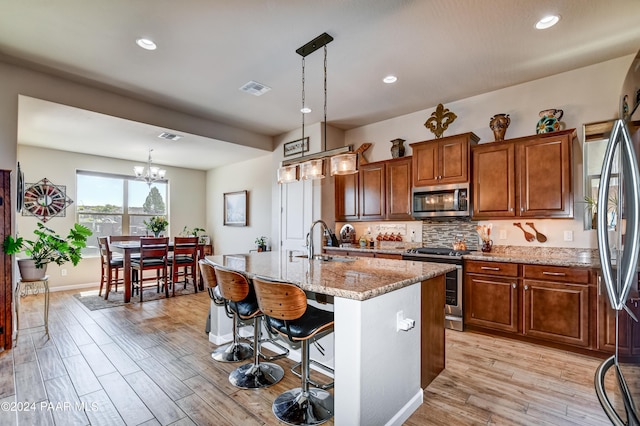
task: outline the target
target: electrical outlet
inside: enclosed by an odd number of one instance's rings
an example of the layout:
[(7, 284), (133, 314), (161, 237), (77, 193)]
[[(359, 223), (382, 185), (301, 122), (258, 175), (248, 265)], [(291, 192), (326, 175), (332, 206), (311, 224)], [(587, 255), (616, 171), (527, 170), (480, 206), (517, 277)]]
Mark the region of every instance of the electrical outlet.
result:
[(564, 241), (569, 241), (567, 242), (573, 241), (573, 231), (569, 230), (565, 230), (564, 233)]
[(67, 276), (67, 271), (66, 269), (62, 269), (60, 270), (61, 276)]
[(504, 240), (507, 239), (507, 231), (505, 230), (500, 230), (499, 234), (499, 238), (500, 240)]

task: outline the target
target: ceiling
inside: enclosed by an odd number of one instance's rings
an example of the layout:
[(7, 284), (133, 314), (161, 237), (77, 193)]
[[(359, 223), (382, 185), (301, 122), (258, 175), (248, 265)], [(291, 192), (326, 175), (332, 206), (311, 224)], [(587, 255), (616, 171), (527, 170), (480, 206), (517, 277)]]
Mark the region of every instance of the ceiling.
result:
[[(301, 57), (294, 50), (326, 31), (335, 39), (328, 46), (328, 123), (345, 130), (521, 83), (635, 53), (640, 47), (640, 2), (636, 0), (454, 0), (244, 0), (240, 1), (216, 0), (114, 0), (89, 2), (85, 0), (0, 0), (0, 59), (60, 74), (156, 104), (260, 134), (274, 136), (301, 127)], [(160, 129), (47, 103), (39, 105), (34, 100), (32, 108), (21, 108), (19, 130), (31, 144), (78, 151), (82, 140), (95, 135), (91, 126), (77, 126), (78, 120), (91, 121), (104, 132), (129, 135), (109, 144), (112, 152), (121, 152), (118, 146), (149, 146), (148, 135)], [(162, 164), (184, 166), (184, 147), (225, 151), (239, 159), (266, 154), (262, 151), (190, 136), (178, 147), (156, 148), (153, 159)], [(314, 110), (306, 118), (307, 125), (323, 120), (323, 55), (321, 49), (306, 57), (306, 104)], [(40, 121), (28, 117), (36, 112), (42, 117), (59, 113), (58, 126), (64, 130), (52, 133), (46, 127), (33, 129)], [(238, 90), (250, 79), (272, 88), (260, 98)], [(535, 21), (550, 13), (562, 15), (559, 24), (542, 32), (533, 28)], [(138, 37), (153, 38), (159, 49), (149, 53), (134, 44)], [(200, 154), (198, 164), (187, 162), (189, 167), (207, 169), (217, 164)], [(382, 84), (382, 78), (391, 73), (398, 77), (396, 84)]]

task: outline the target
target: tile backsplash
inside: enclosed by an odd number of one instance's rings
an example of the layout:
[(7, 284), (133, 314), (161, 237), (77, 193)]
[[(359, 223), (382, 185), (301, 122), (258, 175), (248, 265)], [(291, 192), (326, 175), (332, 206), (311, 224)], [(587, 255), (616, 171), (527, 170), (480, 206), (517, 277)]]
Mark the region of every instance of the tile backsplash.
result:
[(449, 218), (445, 220), (427, 219), (422, 221), (422, 241), (424, 246), (433, 247), (444, 247), (451, 248), (456, 237), (461, 235), (464, 239), (469, 250), (477, 250), (480, 246), (480, 238), (476, 231), (476, 227), (477, 223), (464, 218)]

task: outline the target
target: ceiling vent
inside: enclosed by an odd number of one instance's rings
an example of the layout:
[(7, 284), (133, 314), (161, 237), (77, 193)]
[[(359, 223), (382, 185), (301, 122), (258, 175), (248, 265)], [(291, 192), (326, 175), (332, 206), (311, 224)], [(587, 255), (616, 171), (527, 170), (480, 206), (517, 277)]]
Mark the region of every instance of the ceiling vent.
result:
[(162, 132), (158, 137), (164, 139), (174, 141), (176, 141), (182, 138), (183, 137), (179, 135), (166, 132)]
[(239, 90), (251, 94), (255, 96), (260, 96), (265, 93), (271, 90), (271, 88), (267, 86), (257, 82), (253, 81), (249, 81), (249, 82), (242, 86)]

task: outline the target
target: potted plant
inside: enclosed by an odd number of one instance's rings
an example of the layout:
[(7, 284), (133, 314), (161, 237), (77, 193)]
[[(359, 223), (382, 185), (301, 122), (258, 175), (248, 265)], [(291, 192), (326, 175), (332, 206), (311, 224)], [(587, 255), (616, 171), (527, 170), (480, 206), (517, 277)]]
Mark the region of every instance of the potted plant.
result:
[(182, 236), (195, 236), (199, 238), (199, 244), (204, 245), (209, 243), (209, 237), (205, 234), (206, 230), (203, 228), (195, 227), (190, 229), (186, 224), (180, 234)]
[(261, 236), (257, 238), (256, 238), (255, 242), (258, 247), (258, 251), (260, 252), (265, 251), (267, 250), (266, 241), (267, 238), (265, 236)]
[(71, 228), (67, 237), (63, 238), (50, 228), (39, 222), (33, 232), (37, 238), (33, 240), (28, 240), (22, 237), (15, 238), (11, 235), (7, 235), (3, 243), (5, 253), (11, 255), (24, 251), (29, 258), (25, 259), (18, 259), (18, 264), (22, 280), (34, 280), (41, 279), (46, 273), (46, 268), (49, 263), (54, 263), (61, 265), (67, 262), (72, 262), (75, 267), (82, 257), (81, 249), (86, 247), (87, 238), (93, 234), (89, 228), (77, 223)]
[(153, 216), (147, 221), (143, 221), (143, 222), (147, 228), (152, 231), (155, 237), (159, 236), (161, 232), (165, 231), (169, 223), (165, 217), (161, 216)]

